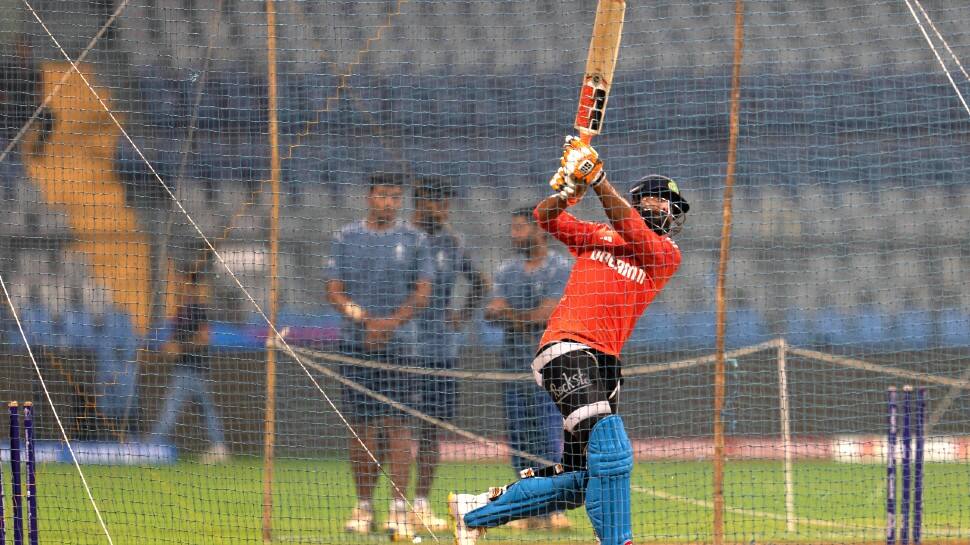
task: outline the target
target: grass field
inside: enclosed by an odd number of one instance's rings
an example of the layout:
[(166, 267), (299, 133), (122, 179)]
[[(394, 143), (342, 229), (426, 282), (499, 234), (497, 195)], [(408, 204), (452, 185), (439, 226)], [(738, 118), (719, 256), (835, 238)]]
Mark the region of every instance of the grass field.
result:
[[(160, 468), (87, 466), (83, 467), (116, 544), (174, 543), (197, 544), (261, 543), (261, 468), (259, 459), (241, 458), (228, 465), (210, 467), (187, 462)], [(795, 467), (797, 532), (786, 532), (781, 466), (779, 462), (730, 462), (726, 468), (726, 538), (729, 543), (858, 543), (885, 540), (885, 467), (881, 465), (842, 464), (826, 462), (799, 462)], [(384, 543), (386, 537), (361, 538), (341, 533), (341, 527), (355, 500), (348, 465), (334, 461), (298, 460), (277, 463), (274, 514), (274, 541), (280, 543)], [(706, 462), (639, 463), (634, 473), (633, 514), (636, 543), (689, 543), (710, 541), (711, 509), (711, 465)], [(72, 465), (50, 464), (38, 468), (41, 544), (107, 543)], [(970, 524), (970, 467), (966, 464), (927, 464), (924, 507), (924, 542), (966, 543)], [(505, 464), (454, 463), (442, 466), (439, 478), (440, 491), (433, 499), (439, 514), (445, 515), (444, 499), (447, 487), (476, 492), (510, 480), (512, 472)], [(582, 509), (570, 513), (576, 529), (567, 533), (515, 532), (503, 529), (492, 530), (481, 543), (595, 543)], [(378, 517), (386, 513), (387, 491), (383, 486), (376, 502)], [(450, 543), (450, 536), (438, 536), (442, 543)], [(435, 543), (427, 535), (423, 543)]]

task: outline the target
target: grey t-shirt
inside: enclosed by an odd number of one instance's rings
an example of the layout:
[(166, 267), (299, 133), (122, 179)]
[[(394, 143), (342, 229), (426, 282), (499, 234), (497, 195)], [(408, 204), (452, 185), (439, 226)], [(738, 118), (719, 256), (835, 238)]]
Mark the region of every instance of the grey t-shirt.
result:
[[(525, 257), (515, 257), (502, 262), (495, 276), (495, 295), (505, 299), (512, 309), (521, 311), (535, 309), (546, 299), (560, 299), (569, 276), (572, 264), (568, 259), (557, 253), (550, 252), (542, 265), (535, 270), (527, 271)], [(503, 364), (507, 370), (525, 371), (529, 369), (536, 350), (540, 341), (544, 327), (538, 326), (529, 331), (522, 332), (506, 331), (504, 337), (505, 354)]]
[[(347, 225), (335, 235), (326, 268), (327, 278), (343, 282), (346, 295), (373, 317), (389, 317), (411, 296), (418, 281), (432, 281), (434, 272), (427, 239), (420, 231), (401, 221), (396, 222), (391, 228), (381, 231), (371, 230), (362, 220)], [(417, 322), (413, 319), (396, 330), (387, 348), (388, 353), (395, 356), (412, 357), (418, 354)], [(362, 350), (364, 330), (361, 325), (345, 319), (341, 329), (341, 338), (351, 349)]]
[(434, 279), (432, 285), (432, 292), (428, 307), (422, 312), (419, 327), (425, 355), (430, 359), (438, 361), (457, 359), (459, 347), (459, 334), (453, 330), (450, 320), (455, 285), (459, 275), (471, 275), (476, 269), (466, 251), (462, 238), (458, 235), (446, 232), (428, 236), (431, 258), (434, 269)]

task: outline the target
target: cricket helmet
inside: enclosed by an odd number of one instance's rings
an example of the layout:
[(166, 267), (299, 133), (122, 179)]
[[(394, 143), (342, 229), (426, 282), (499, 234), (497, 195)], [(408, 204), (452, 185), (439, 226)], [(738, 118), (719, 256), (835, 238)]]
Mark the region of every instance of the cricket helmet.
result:
[[(648, 227), (661, 236), (673, 236), (680, 232), (686, 220), (686, 215), (690, 207), (688, 202), (684, 199), (676, 182), (669, 178), (661, 175), (652, 174), (644, 177), (635, 184), (629, 191), (632, 206), (638, 211)], [(666, 212), (650, 207), (642, 207), (641, 203), (644, 197), (654, 197), (666, 200), (670, 203), (670, 211)]]

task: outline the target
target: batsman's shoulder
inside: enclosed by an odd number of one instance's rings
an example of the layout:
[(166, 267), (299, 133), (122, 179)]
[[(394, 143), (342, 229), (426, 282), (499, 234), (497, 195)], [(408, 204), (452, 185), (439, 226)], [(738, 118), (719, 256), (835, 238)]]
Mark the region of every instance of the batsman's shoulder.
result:
[(669, 249), (667, 253), (669, 257), (668, 261), (672, 263), (674, 270), (679, 267), (682, 261), (682, 254), (678, 244), (674, 240), (669, 237), (662, 237), (667, 243)]

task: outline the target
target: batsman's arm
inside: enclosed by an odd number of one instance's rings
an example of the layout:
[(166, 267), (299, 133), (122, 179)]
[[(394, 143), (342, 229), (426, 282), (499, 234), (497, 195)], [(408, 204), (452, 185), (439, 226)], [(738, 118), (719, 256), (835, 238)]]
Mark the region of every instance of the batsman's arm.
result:
[(568, 208), (568, 201), (558, 194), (554, 194), (540, 201), (535, 210), (535, 217), (541, 227), (549, 224), (556, 220), (562, 212)]
[(626, 220), (631, 219), (631, 213), (635, 212), (629, 202), (621, 196), (611, 184), (605, 176), (594, 188), (597, 195), (612, 226), (623, 236), (625, 235), (621, 229)]
[(597, 224), (579, 220), (567, 212), (564, 212), (569, 203), (557, 195), (553, 195), (540, 202), (534, 211), (534, 215), (540, 227), (565, 245), (574, 253), (587, 246), (598, 228)]

